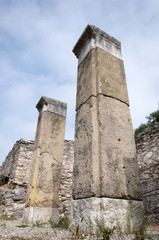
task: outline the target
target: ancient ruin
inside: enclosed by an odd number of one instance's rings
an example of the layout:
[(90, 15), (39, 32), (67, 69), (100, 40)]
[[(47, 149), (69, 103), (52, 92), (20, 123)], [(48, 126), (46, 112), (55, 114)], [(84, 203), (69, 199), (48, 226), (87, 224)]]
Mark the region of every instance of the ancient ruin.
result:
[(34, 143), (33, 141), (27, 141), (23, 139), (20, 139), (22, 140), (16, 142), (12, 149), (6, 158), (6, 159), (0, 168), (0, 200), (1, 198), (0, 211), (1, 215), (6, 214), (4, 215), (13, 216), (17, 218), (22, 218), (23, 213), (25, 204), (26, 194), (26, 190), (29, 178), (30, 172), (30, 168), (32, 160), (33, 147)]
[[(136, 147), (135, 144), (129, 108), (129, 103), (123, 62), (121, 52), (121, 45), (119, 41), (92, 25), (88, 25), (79, 39), (73, 50), (78, 60), (78, 70), (77, 89), (75, 141), (64, 140), (66, 112), (67, 107), (65, 103), (46, 97), (42, 97), (37, 105), (39, 113), (35, 142), (22, 139), (16, 142), (0, 169), (0, 213), (22, 219), (26, 223), (42, 223), (50, 221), (58, 224), (59, 218), (69, 216), (72, 225), (77, 226), (80, 222), (80, 226), (86, 233), (91, 225), (96, 226), (95, 221), (96, 217), (104, 225), (111, 228), (118, 227), (122, 233), (129, 233), (141, 226), (145, 217), (151, 234), (155, 227), (159, 225), (159, 194), (158, 190), (159, 180), (159, 122), (148, 128), (136, 137)], [(159, 236), (157, 231), (152, 239), (156, 240)], [(145, 216), (143, 217), (143, 205)], [(141, 196), (143, 201), (142, 205)]]
[(72, 224), (77, 225), (83, 215), (84, 219), (82, 227), (87, 230), (90, 222), (95, 226), (95, 217), (110, 227), (119, 225), (123, 232), (127, 232), (128, 218), (128, 214), (130, 228), (133, 229), (141, 224), (142, 220), (142, 206), (138, 167), (136, 159), (136, 152), (133, 131), (129, 109), (129, 103), (123, 62), (121, 55), (121, 46), (120, 42), (94, 26), (88, 25), (75, 46), (73, 50), (78, 59), (78, 75), (77, 86), (76, 115), (75, 144), (75, 153), (73, 179)]
[[(0, 214), (5, 215), (12, 216), (18, 218), (22, 218), (25, 205), (26, 197), (27, 185), (29, 180), (29, 176), (32, 157), (34, 142), (22, 139), (17, 141), (8, 155), (2, 166), (0, 168)], [(61, 179), (59, 193), (59, 206), (60, 218), (67, 216), (69, 217), (71, 210), (72, 188), (72, 176), (73, 172), (74, 152), (74, 142), (69, 140), (65, 140), (64, 144), (64, 148), (62, 170)]]
[(50, 220), (53, 222), (58, 223), (59, 219), (59, 189), (61, 177), (64, 143), (65, 127), (66, 109), (67, 107), (65, 103), (52, 99), (46, 97), (42, 97), (38, 103), (37, 108), (39, 111), (39, 115), (37, 128), (32, 159), (32, 164), (29, 184), (28, 185), (26, 204), (24, 211), (23, 220), (26, 223), (36, 223), (37, 221), (41, 223), (47, 222)]

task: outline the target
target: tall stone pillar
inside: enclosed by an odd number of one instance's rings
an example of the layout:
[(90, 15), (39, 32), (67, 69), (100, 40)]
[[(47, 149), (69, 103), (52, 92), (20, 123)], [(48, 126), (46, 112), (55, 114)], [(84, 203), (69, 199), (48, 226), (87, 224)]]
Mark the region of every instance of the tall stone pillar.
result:
[(52, 220), (52, 222), (57, 223), (59, 219), (58, 201), (59, 195), (59, 189), (63, 156), (64, 143), (65, 127), (66, 111), (67, 107), (66, 103), (61, 102), (47, 97), (42, 97), (36, 106), (39, 112), (39, 116), (35, 140), (34, 147), (32, 163), (32, 169), (30, 179), (28, 186), (26, 205), (24, 212), (23, 218), (23, 222), (30, 223), (34, 223), (38, 222), (43, 223)]
[(92, 25), (88, 25), (82, 34), (74, 48), (73, 51), (78, 59), (78, 76), (77, 85), (76, 108), (75, 148), (73, 187), (72, 216), (72, 224), (77, 225), (80, 221), (80, 219), (84, 216), (83, 226), (87, 231), (90, 220), (95, 226), (95, 217), (109, 227), (120, 225), (122, 231), (127, 231), (128, 226), (132, 229), (139, 226), (141, 223), (142, 206), (137, 161), (136, 163), (136, 152), (132, 125), (129, 108), (129, 102), (123, 62), (121, 52), (121, 45), (119, 41)]

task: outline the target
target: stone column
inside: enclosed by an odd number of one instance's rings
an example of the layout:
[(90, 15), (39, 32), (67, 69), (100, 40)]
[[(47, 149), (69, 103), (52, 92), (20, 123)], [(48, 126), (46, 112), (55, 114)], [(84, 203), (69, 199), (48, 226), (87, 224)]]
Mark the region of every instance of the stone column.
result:
[(141, 218), (142, 206), (139, 179), (135, 145), (132, 125), (129, 108), (129, 102), (123, 62), (121, 52), (121, 44), (119, 41), (92, 25), (88, 25), (82, 34), (74, 48), (73, 51), (78, 59), (78, 76), (77, 85), (76, 108), (75, 148), (73, 187), (72, 216), (72, 224), (76, 225), (84, 215), (83, 227), (87, 231), (90, 220), (95, 226), (95, 219), (96, 217), (108, 227), (116, 226), (120, 226), (122, 230), (126, 232), (128, 226), (132, 229), (141, 225)]
[(64, 143), (65, 127), (66, 111), (67, 107), (66, 103), (61, 102), (47, 97), (42, 97), (36, 106), (39, 112), (39, 115), (37, 128), (34, 146), (33, 157), (32, 169), (30, 179), (28, 186), (26, 205), (24, 212), (23, 218), (23, 222), (30, 223), (35, 223), (37, 222), (42, 223), (47, 222), (50, 220), (56, 224), (59, 220), (59, 212), (58, 208), (59, 194), (59, 189), (63, 156)]

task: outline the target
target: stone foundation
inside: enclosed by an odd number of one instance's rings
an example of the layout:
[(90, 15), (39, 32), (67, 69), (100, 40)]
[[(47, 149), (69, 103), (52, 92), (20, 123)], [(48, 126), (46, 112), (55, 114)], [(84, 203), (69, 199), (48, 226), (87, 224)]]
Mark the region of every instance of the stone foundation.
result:
[[(91, 197), (93, 198), (80, 199), (76, 200), (72, 200), (72, 210), (71, 221), (72, 225), (76, 226), (79, 224), (84, 231), (89, 233), (90, 226), (93, 225), (95, 230), (96, 223), (94, 219), (98, 219), (102, 225), (107, 227), (112, 228), (114, 227), (119, 228), (120, 231), (124, 233), (128, 233), (133, 232), (135, 228), (139, 228), (142, 224), (143, 216), (143, 208), (142, 203), (141, 201), (127, 200), (121, 199), (101, 198)], [(83, 221), (81, 223), (81, 219), (84, 217)]]
[(24, 214), (22, 219), (22, 223), (23, 222), (27, 224), (47, 223), (48, 223), (48, 221), (52, 223), (57, 223), (59, 220), (59, 212), (58, 208), (49, 208), (43, 207), (45, 208), (35, 207), (29, 207), (24, 209)]

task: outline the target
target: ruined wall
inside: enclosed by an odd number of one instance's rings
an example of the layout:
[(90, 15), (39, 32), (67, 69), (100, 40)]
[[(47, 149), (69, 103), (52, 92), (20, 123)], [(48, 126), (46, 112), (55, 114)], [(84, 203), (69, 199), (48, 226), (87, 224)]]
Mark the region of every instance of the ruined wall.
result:
[[(7, 156), (6, 160), (0, 168), (0, 214), (4, 213), (10, 215), (14, 215), (17, 217), (21, 217), (24, 206), (26, 189), (29, 173), (29, 169), (34, 142), (21, 139), (20, 141), (17, 141), (12, 150)], [(143, 198), (145, 212), (148, 217), (148, 222), (158, 224), (159, 222), (159, 210), (158, 206), (159, 198), (159, 123), (157, 123), (152, 127), (147, 129), (136, 137), (137, 156), (137, 160), (139, 165), (140, 173), (140, 178), (142, 186)], [(71, 205), (72, 191), (72, 177), (74, 157), (74, 142), (66, 140), (64, 148), (63, 165), (63, 171), (61, 181), (59, 199), (60, 207), (60, 215), (63, 216), (66, 214), (69, 214)]]
[(69, 215), (71, 210), (72, 189), (72, 179), (73, 171), (74, 153), (74, 142), (72, 141), (65, 140), (64, 150), (63, 159), (63, 166), (61, 180), (59, 196), (59, 204), (60, 216), (63, 217), (66, 215)]
[(5, 161), (0, 168), (0, 193), (1, 203), (2, 205), (0, 206), (2, 214), (13, 215), (16, 217), (21, 217), (23, 212), (23, 210), (25, 203), (25, 197), (28, 180), (29, 176), (31, 161), (31, 157), (32, 155), (34, 142), (32, 141), (27, 141), (23, 139), (17, 141), (14, 146), (13, 148), (8, 155)]
[[(30, 169), (33, 150), (34, 142), (22, 139), (17, 141), (8, 155), (4, 163), (0, 168), (0, 214), (4, 214), (11, 215), (17, 217), (22, 217), (24, 207), (25, 203), (26, 192)], [(65, 215), (70, 213), (71, 202), (72, 194), (72, 177), (74, 156), (74, 152), (73, 141), (67, 141), (66, 139), (64, 149), (63, 166), (59, 196), (60, 212), (61, 217)]]
[(136, 140), (137, 156), (137, 160), (139, 165), (140, 173), (140, 177), (142, 189), (143, 202), (145, 211), (147, 217), (148, 223), (155, 224), (159, 224), (159, 204), (158, 206), (159, 200), (159, 123), (157, 123), (153, 126), (148, 128), (143, 132), (138, 135), (135, 140)]

